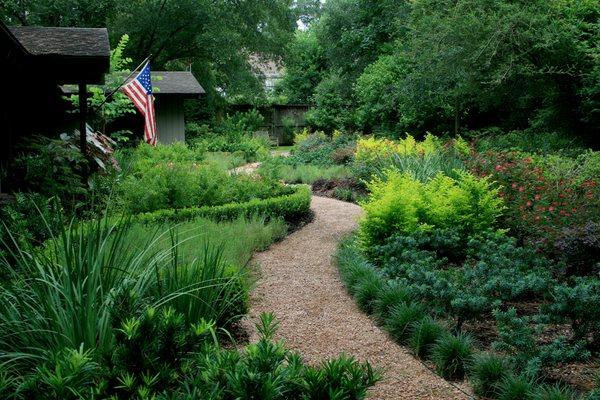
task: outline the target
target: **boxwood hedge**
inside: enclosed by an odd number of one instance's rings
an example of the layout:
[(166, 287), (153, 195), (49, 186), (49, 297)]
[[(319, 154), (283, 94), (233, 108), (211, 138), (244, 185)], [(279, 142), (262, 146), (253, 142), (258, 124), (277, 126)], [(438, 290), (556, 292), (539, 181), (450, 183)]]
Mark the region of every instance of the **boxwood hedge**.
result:
[(192, 207), (177, 209), (165, 209), (139, 214), (133, 219), (143, 223), (166, 222), (179, 222), (201, 217), (217, 220), (232, 220), (241, 217), (248, 217), (254, 215), (260, 215), (270, 218), (281, 218), (290, 223), (295, 223), (303, 219), (310, 211), (311, 192), (309, 187), (305, 185), (287, 186), (285, 193), (279, 196), (265, 199), (253, 199), (247, 202), (226, 204), (215, 206)]

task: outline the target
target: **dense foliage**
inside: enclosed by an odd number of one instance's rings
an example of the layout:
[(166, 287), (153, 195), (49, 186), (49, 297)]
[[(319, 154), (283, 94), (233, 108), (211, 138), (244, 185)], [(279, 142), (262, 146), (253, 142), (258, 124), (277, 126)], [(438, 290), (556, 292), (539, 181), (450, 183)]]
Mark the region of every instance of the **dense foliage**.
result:
[[(409, 136), (398, 141), (370, 138), (359, 138), (351, 171), (366, 178), (369, 197), (362, 203), (365, 213), (356, 236), (343, 243), (337, 256), (342, 277), (361, 310), (374, 314), (395, 340), (410, 347), (416, 356), (433, 361), (441, 375), (452, 380), (469, 376), (477, 395), (486, 398), (517, 398), (525, 392), (528, 396), (571, 396), (569, 389), (538, 384), (567, 378), (564, 369), (571, 365), (595, 365), (599, 348), (600, 316), (597, 312), (600, 296), (598, 273), (600, 267), (597, 152), (582, 150), (576, 145), (557, 152), (549, 150), (531, 153), (519, 150), (520, 142), (508, 147), (502, 142), (496, 150), (491, 141), (485, 151), (480, 151), (460, 139), (445, 142), (431, 136), (420, 142)], [(587, 388), (587, 383), (576, 381), (577, 389)]]
[(289, 46), (285, 62), (290, 66), (280, 89), (294, 100), (299, 97), (293, 89), (302, 80), (302, 96), (317, 107), (309, 113), (309, 120), (316, 128), (357, 130), (400, 137), (406, 130), (423, 134), (428, 130), (455, 133), (497, 126), (503, 130), (525, 129), (538, 134), (549, 132), (568, 132), (590, 140), (598, 131), (598, 18), (600, 7), (596, 1), (547, 0), (525, 1), (433, 0), (417, 1), (331, 0), (322, 5), (319, 18)]

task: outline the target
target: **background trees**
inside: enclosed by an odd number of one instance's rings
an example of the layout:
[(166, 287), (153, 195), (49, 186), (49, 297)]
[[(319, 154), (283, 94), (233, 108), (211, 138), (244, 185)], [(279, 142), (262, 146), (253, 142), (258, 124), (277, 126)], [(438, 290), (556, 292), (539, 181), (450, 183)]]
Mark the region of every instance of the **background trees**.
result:
[(308, 15), (311, 9), (308, 1), (301, 9), (293, 8), (293, 0), (152, 0), (114, 1), (109, 0), (0, 0), (0, 18), (10, 25), (31, 25), (97, 27), (108, 27), (113, 48), (124, 33), (131, 38), (125, 54), (132, 58), (135, 66), (149, 54), (153, 55), (152, 69), (190, 69), (208, 93), (199, 114), (211, 119), (222, 100), (217, 93), (225, 93), (231, 96), (241, 96), (250, 101), (265, 96), (260, 83), (248, 62), (249, 54), (259, 54), (264, 57), (275, 58), (280, 57), (286, 44), (290, 42), (300, 13)]
[[(310, 25), (308, 36), (313, 32), (323, 53), (321, 80), (315, 87), (310, 101), (317, 106), (310, 119), (316, 127), (327, 128), (333, 123), (336, 128), (354, 129), (397, 136), (408, 130), (422, 133), (428, 130), (439, 132), (459, 132), (496, 127), (506, 130), (527, 129), (578, 134), (590, 138), (598, 132), (599, 110), (599, 25), (600, 5), (597, 1), (553, 0), (514, 1), (468, 0), (370, 1), (329, 0), (323, 8), (321, 17)], [(289, 68), (283, 85), (294, 82), (295, 68)], [(287, 65), (297, 62), (293, 51), (288, 50)]]

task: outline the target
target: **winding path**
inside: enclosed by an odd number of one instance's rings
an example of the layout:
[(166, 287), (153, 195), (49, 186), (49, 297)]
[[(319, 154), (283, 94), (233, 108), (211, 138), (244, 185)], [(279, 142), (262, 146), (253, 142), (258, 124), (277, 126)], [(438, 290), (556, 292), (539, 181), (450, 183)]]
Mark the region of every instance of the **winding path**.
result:
[[(252, 293), (251, 308), (251, 319), (255, 321), (260, 312), (274, 312), (280, 323), (279, 336), (283, 338), (291, 349), (299, 350), (307, 362), (313, 363), (345, 353), (363, 360), (369, 360), (373, 365), (385, 369), (384, 379), (371, 390), (369, 399), (468, 399), (465, 395), (425, 368), (405, 349), (397, 345), (364, 314), (360, 311), (345, 290), (332, 259), (339, 241), (343, 236), (356, 228), (361, 209), (356, 205), (322, 197), (313, 197), (312, 208), (315, 214), (314, 221), (264, 252), (256, 254), (255, 259), (261, 266), (258, 282)], [(256, 332), (252, 332), (252, 340), (256, 339)]]

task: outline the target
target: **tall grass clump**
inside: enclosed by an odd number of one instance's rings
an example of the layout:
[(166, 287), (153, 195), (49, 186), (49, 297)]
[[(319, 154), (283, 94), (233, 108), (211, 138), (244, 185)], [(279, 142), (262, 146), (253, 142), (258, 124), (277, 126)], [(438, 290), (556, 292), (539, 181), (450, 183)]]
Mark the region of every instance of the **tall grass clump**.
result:
[(128, 223), (109, 224), (106, 220), (87, 225), (76, 226), (72, 225), (62, 229), (58, 237), (50, 241), (43, 250), (23, 245), (16, 245), (11, 255), (12, 263), (5, 258), (1, 262), (9, 273), (11, 284), (5, 287), (0, 297), (0, 358), (33, 362), (49, 349), (78, 348), (81, 344), (86, 349), (96, 348), (100, 351), (108, 351), (111, 347), (112, 338), (111, 325), (111, 292), (127, 284), (130, 290), (144, 296), (152, 285), (152, 270), (146, 267), (150, 259), (153, 238), (144, 238), (140, 252), (128, 252), (125, 239)]
[(509, 374), (509, 369), (503, 358), (497, 355), (490, 353), (480, 353), (474, 357), (470, 370), (470, 377), (472, 381), (474, 391), (478, 396), (485, 397), (497, 397), (499, 391), (499, 387), (502, 382)]
[(418, 358), (428, 358), (431, 352), (433, 346), (446, 332), (444, 327), (438, 322), (430, 317), (426, 317), (412, 325), (410, 337), (408, 343), (410, 347)]
[(411, 296), (404, 287), (396, 283), (391, 283), (384, 288), (377, 299), (374, 304), (374, 313), (380, 321), (384, 321), (394, 307), (400, 304), (413, 301), (412, 300)]
[(472, 338), (464, 333), (460, 333), (456, 335), (446, 335), (438, 340), (432, 349), (432, 359), (436, 366), (437, 372), (444, 378), (452, 380), (459, 380), (464, 378), (468, 365), (471, 361), (472, 357)]
[(90, 223), (73, 224), (63, 227), (57, 236), (47, 242), (43, 248), (36, 248), (13, 242), (11, 255), (0, 260), (2, 268), (8, 271), (8, 282), (0, 294), (0, 363), (15, 364), (30, 368), (50, 354), (66, 348), (92, 352), (96, 355), (109, 354), (114, 344), (114, 328), (125, 315), (134, 315), (149, 306), (172, 306), (183, 313), (191, 323), (199, 322), (201, 318), (221, 320), (224, 315), (233, 315), (231, 308), (242, 290), (236, 280), (240, 278), (220, 261), (222, 252), (207, 242), (202, 256), (189, 263), (179, 256), (179, 242), (172, 240), (169, 247), (163, 248), (159, 245), (165, 236), (170, 236), (168, 231), (158, 231), (141, 236), (132, 236), (129, 231), (131, 224), (125, 220), (112, 222), (108, 218)]
[(498, 400), (531, 400), (534, 392), (534, 382), (529, 378), (523, 375), (517, 375), (511, 374), (505, 377), (498, 387)]
[(538, 388), (537, 389), (532, 397), (532, 400), (577, 400), (579, 397), (568, 387), (557, 384), (558, 385), (543, 385)]
[(406, 344), (410, 336), (412, 325), (422, 320), (426, 315), (426, 311), (422, 305), (415, 303), (402, 303), (392, 308), (390, 314), (385, 322), (385, 328), (394, 339), (399, 343)]

